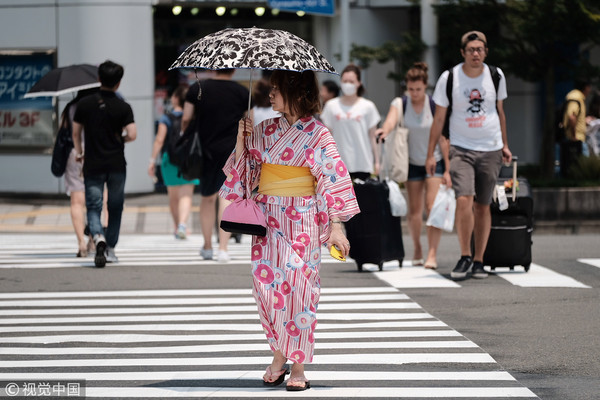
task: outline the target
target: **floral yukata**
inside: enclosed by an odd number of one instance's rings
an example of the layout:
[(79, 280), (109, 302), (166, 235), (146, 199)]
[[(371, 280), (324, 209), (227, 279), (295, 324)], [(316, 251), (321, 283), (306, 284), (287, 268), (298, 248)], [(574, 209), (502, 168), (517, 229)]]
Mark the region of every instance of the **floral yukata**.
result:
[(297, 363), (312, 363), (314, 351), (314, 331), (317, 323), (316, 314), (320, 293), (319, 269), (321, 261), (322, 244), (327, 242), (331, 233), (330, 219), (345, 221), (360, 212), (348, 172), (338, 153), (334, 140), (326, 127), (312, 117), (300, 119), (291, 126), (284, 117), (264, 121), (255, 127), (252, 135), (246, 137), (246, 149), (236, 164), (233, 153), (223, 168), (227, 178), (219, 193), (222, 197), (232, 200), (243, 196), (245, 182), (249, 182), (254, 189), (259, 183), (262, 163), (302, 167), (308, 167), (315, 181), (315, 195), (297, 197), (265, 195), (254, 192), (253, 197), (265, 213), (267, 220), (267, 235), (263, 237), (253, 236), (251, 253), (253, 281), (253, 294), (257, 303), (260, 319), (272, 351), (281, 351), (286, 358)]

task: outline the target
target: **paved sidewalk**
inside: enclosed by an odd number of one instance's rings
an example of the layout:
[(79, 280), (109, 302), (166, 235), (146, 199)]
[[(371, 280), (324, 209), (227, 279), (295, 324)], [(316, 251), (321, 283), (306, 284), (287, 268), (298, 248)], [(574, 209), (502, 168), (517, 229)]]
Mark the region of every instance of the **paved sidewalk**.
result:
[[(38, 196), (30, 197), (15, 195), (0, 195), (0, 233), (23, 232), (73, 232), (70, 216), (69, 198), (65, 196)], [(168, 198), (166, 193), (151, 193), (138, 195), (127, 195), (126, 197), (121, 229), (121, 234), (136, 233), (161, 234), (174, 232), (168, 207)], [(536, 221), (534, 223), (534, 233), (541, 234), (600, 233), (600, 221), (594, 220), (560, 221)], [(194, 194), (192, 211), (189, 227), (192, 233), (200, 235), (199, 207), (200, 195)], [(402, 229), (404, 236), (409, 234), (405, 216), (402, 220)]]

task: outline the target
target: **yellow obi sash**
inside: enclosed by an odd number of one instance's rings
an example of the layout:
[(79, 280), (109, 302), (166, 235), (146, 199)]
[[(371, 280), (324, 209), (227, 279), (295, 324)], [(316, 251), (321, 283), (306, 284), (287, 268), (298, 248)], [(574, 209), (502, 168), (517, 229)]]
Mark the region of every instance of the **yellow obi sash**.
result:
[(314, 177), (311, 173), (310, 168), (306, 167), (289, 166), (263, 163), (262, 165), (258, 191), (262, 195), (297, 197), (315, 195), (315, 181)]

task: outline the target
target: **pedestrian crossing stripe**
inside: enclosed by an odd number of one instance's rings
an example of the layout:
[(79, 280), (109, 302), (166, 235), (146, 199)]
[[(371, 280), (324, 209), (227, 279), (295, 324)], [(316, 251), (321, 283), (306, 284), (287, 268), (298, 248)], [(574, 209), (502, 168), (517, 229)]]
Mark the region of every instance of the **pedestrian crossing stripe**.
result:
[[(254, 301), (249, 290), (151, 290), (31, 293), (3, 293), (0, 297), (0, 381), (63, 380), (86, 380), (85, 398), (113, 399), (188, 398), (197, 397), (283, 399), (291, 395), (282, 388), (266, 388), (261, 383), (264, 368), (271, 362), (272, 356), (256, 314), (249, 309), (210, 310), (210, 307), (233, 307)], [(312, 389), (302, 393), (302, 398), (474, 398), (537, 398), (535, 394), (523, 386), (499, 366), (493, 358), (474, 343), (426, 312), (407, 296), (390, 287), (357, 288), (324, 288), (321, 297), (322, 307), (335, 306), (326, 312), (319, 309), (320, 322), (316, 332), (316, 352), (313, 363), (306, 366)], [(185, 314), (185, 319), (172, 320), (189, 302), (207, 304)], [(161, 301), (168, 301), (171, 313), (154, 313)], [(232, 305), (212, 306), (214, 299), (222, 300), (232, 298)], [(128, 310), (129, 314), (113, 314), (108, 313), (111, 309), (117, 311)], [(382, 304), (394, 304), (399, 306), (377, 309)], [(87, 313), (96, 309), (104, 310), (96, 315)], [(359, 304), (366, 304), (361, 311), (354, 308)]]
[[(79, 268), (83, 267), (94, 268), (93, 258), (75, 258), (74, 253), (74, 240), (72, 234), (0, 234), (0, 269), (9, 268), (37, 269), (42, 268)], [(171, 267), (186, 266), (211, 267), (222, 264), (214, 260), (202, 260), (199, 254), (200, 244), (192, 240), (175, 240), (172, 235), (158, 234), (147, 234), (141, 235), (128, 234), (121, 235), (117, 253), (120, 263), (108, 266), (126, 267), (131, 266), (155, 267), (166, 266)], [(401, 269), (396, 261), (383, 263), (383, 271), (379, 271), (379, 266), (372, 264), (363, 264), (363, 271), (372, 272), (375, 277), (398, 289), (423, 288), (462, 288), (461, 283), (453, 281), (438, 271), (412, 266), (409, 260), (405, 260)], [(520, 268), (512, 271), (498, 267), (494, 272), (494, 275), (513, 285), (523, 287), (551, 287), (588, 288), (590, 287), (570, 277), (538, 264), (532, 264), (528, 273)], [(229, 243), (229, 252), (232, 264), (250, 264), (250, 237), (243, 234), (241, 243)], [(331, 257), (327, 251), (322, 252), (322, 264), (339, 264), (340, 262)], [(600, 259), (581, 259), (577, 261), (600, 268)], [(353, 264), (352, 259), (346, 263)]]

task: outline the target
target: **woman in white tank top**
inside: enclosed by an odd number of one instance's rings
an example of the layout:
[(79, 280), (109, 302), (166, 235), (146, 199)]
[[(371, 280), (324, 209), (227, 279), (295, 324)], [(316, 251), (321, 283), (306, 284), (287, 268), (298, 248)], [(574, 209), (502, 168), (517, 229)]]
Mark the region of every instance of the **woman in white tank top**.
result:
[[(426, 259), (424, 260), (420, 239), (423, 222), (423, 208), (424, 204), (428, 215), (434, 202), (440, 184), (450, 180), (449, 173), (448, 143), (444, 137), (440, 138), (440, 143), (436, 146), (435, 155), (437, 163), (435, 176), (426, 175), (425, 166), (430, 128), (433, 121), (434, 112), (431, 108), (429, 97), (426, 93), (428, 79), (427, 70), (427, 64), (418, 61), (406, 74), (406, 79), (408, 95), (405, 99), (406, 104), (402, 104), (404, 110), (404, 124), (409, 130), (408, 140), (409, 152), (409, 164), (408, 179), (405, 183), (408, 195), (408, 224), (414, 247), (413, 266), (423, 265), (427, 268), (437, 269), (437, 250), (441, 237), (441, 230), (432, 226), (427, 226), (428, 250)], [(403, 101), (399, 97), (393, 101), (383, 126), (375, 134), (384, 138), (397, 126), (399, 115), (395, 103)]]

